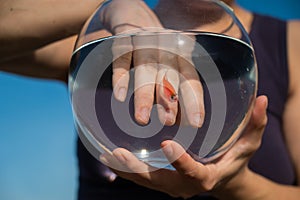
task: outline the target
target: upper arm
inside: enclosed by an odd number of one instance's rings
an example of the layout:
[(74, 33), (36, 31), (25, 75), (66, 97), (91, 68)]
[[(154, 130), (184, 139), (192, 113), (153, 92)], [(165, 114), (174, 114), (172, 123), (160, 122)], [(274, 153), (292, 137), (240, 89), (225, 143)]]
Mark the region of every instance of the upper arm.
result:
[(289, 83), (289, 94), (287, 103), (285, 108), (285, 112), (283, 117), (284, 123), (284, 129), (285, 137), (287, 144), (289, 150), (296, 170), (298, 183), (300, 183), (300, 36), (299, 38), (300, 32), (300, 21), (293, 21), (288, 23), (288, 57), (290, 82)]
[(78, 33), (83, 24), (90, 15), (103, 0), (89, 0), (85, 1), (79, 0), (45, 0), (41, 1), (31, 0), (0, 0), (0, 61), (6, 60), (11, 57), (22, 54), (27, 51), (32, 51), (46, 45)]

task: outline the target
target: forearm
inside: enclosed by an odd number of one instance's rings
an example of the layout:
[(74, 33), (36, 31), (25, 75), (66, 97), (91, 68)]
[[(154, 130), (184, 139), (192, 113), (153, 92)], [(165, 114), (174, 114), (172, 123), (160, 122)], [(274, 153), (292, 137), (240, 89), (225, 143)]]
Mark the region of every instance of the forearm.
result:
[(7, 72), (19, 75), (27, 76), (37, 78), (48, 79), (57, 80), (65, 82), (67, 81), (67, 72), (69, 71), (62, 69), (58, 69), (54, 70), (48, 67), (33, 61), (34, 55), (33, 53), (29, 53), (27, 54), (19, 57), (9, 61), (0, 64), (1, 71)]
[(300, 188), (295, 186), (290, 186), (286, 185), (278, 184), (259, 175), (249, 170), (246, 170), (244, 175), (237, 177), (232, 180), (222, 189), (216, 192), (217, 197), (222, 200), (275, 200), (273, 199), (280, 200), (298, 200), (300, 197)]
[(0, 61), (24, 52), (33, 50), (50, 43), (78, 33), (83, 24), (90, 15), (103, 0), (66, 0), (62, 1), (56, 0), (45, 0), (41, 1), (29, 0), (0, 0)]
[(8, 60), (4, 62), (0, 62), (0, 70), (12, 73), (28, 76), (39, 78), (55, 79), (67, 82), (67, 75), (68, 71), (74, 44), (77, 36), (74, 36), (51, 44), (39, 49), (27, 53)]

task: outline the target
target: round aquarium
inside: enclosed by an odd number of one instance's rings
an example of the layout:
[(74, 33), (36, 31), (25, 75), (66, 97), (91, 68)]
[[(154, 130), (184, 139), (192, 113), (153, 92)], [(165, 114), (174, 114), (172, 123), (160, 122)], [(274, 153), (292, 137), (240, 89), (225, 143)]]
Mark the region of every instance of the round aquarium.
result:
[(97, 160), (102, 153), (110, 153), (118, 148), (124, 148), (132, 153), (139, 159), (156, 168), (167, 168), (172, 169), (170, 162), (165, 156), (161, 148), (161, 143), (166, 140), (173, 140), (180, 144), (195, 160), (205, 163), (211, 161), (224, 153), (241, 135), (250, 117), (257, 89), (257, 74), (256, 63), (253, 49), (247, 33), (231, 8), (221, 1), (217, 0), (112, 0), (103, 2), (83, 26), (76, 43), (71, 63), (69, 78), (69, 88), (75, 122), (80, 137), (85, 146)]

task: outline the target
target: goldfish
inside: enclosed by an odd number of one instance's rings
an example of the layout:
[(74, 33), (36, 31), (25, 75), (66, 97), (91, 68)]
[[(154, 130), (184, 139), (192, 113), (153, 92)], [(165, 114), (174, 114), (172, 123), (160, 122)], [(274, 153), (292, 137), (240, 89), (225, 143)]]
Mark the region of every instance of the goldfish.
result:
[(167, 98), (168, 100), (172, 102), (176, 102), (178, 100), (178, 96), (173, 86), (172, 85), (167, 79), (166, 75), (164, 75), (163, 80), (163, 90), (164, 94)]

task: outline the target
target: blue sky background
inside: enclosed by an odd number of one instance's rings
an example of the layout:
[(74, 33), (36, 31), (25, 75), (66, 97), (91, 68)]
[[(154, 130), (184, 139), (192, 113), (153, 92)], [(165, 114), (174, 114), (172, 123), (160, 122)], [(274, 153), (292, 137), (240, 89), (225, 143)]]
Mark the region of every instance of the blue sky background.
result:
[[(0, 200), (71, 200), (76, 198), (77, 182), (77, 171), (75, 151), (76, 133), (74, 132), (73, 121), (67, 89), (65, 85), (54, 81), (48, 81), (23, 77), (0, 72)], [(300, 18), (300, 4), (299, 0), (267, 0), (263, 1), (259, 0), (239, 0), (240, 4), (256, 11), (284, 18)]]

